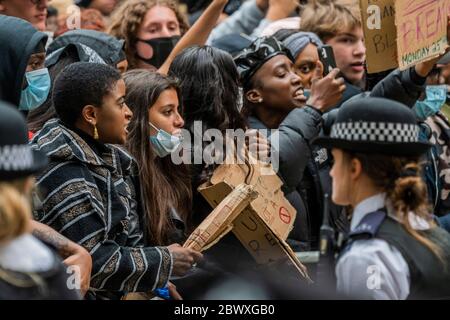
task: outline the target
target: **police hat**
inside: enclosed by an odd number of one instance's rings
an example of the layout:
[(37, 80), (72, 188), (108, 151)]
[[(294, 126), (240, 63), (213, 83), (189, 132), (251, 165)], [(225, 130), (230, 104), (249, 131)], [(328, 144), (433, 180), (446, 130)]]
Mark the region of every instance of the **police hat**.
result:
[(0, 101), (0, 181), (8, 181), (26, 177), (39, 172), (47, 166), (48, 162), (48, 158), (43, 152), (33, 149), (28, 143), (28, 133), (25, 119), (21, 113), (14, 107), (4, 102)]
[(382, 98), (368, 97), (361, 95), (347, 101), (340, 107), (334, 124), (332, 125), (330, 135), (315, 139), (314, 143), (327, 148), (336, 148), (354, 152), (376, 154), (382, 154), (396, 156), (418, 156), (424, 153), (431, 147), (431, 143), (419, 141), (419, 130), (414, 113), (406, 106), (398, 102)]

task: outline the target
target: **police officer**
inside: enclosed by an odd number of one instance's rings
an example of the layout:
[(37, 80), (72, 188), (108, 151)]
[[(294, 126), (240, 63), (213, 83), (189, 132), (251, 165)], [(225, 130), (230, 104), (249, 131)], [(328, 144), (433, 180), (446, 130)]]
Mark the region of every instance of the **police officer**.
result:
[(441, 298), (450, 297), (450, 235), (436, 225), (429, 210), (425, 184), (421, 177), (419, 159), (431, 147), (428, 143), (419, 141), (419, 131), (413, 112), (401, 103), (381, 98), (363, 97), (355, 97), (344, 104), (339, 111), (329, 136), (317, 138), (315, 144), (332, 149), (334, 163), (330, 174), (333, 180), (332, 187), (332, 199), (335, 204), (353, 207), (349, 236), (338, 259), (336, 267), (337, 287), (338, 291), (354, 298), (372, 299)]

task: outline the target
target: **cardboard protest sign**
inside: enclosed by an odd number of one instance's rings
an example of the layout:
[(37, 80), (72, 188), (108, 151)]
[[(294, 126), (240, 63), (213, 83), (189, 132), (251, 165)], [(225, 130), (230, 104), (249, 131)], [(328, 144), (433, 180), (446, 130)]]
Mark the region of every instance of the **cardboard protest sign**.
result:
[(398, 67), (397, 56), (396, 29), (395, 22), (395, 0), (361, 0), (360, 5), (362, 22), (366, 48), (367, 69), (368, 73), (374, 73), (396, 68)]
[(368, 73), (379, 72), (399, 67), (402, 71), (420, 62), (429, 60), (443, 53), (447, 45), (447, 17), (450, 13), (450, 1), (446, 0), (360, 0), (360, 5), (363, 29), (367, 51), (367, 67)]
[[(200, 192), (214, 209), (212, 213), (205, 219), (191, 235), (184, 246), (194, 248), (200, 251), (207, 249), (215, 243), (228, 232), (232, 231), (259, 264), (266, 264), (284, 259), (289, 260), (301, 276), (309, 280), (306, 269), (300, 262), (285, 241), (293, 225), (296, 215), (296, 211), (285, 198), (281, 190), (282, 182), (272, 169), (272, 174), (267, 174), (267, 164), (258, 163), (252, 165), (224, 164), (217, 168), (209, 182), (199, 187)], [(261, 174), (263, 167), (265, 174)], [(249, 177), (249, 170), (252, 173)]]
[(420, 62), (429, 60), (443, 53), (448, 45), (447, 40), (447, 17), (450, 13), (450, 0), (396, 0), (395, 5), (397, 34), (398, 62), (399, 68), (403, 70)]
[(249, 203), (257, 197), (257, 194), (252, 185), (241, 184), (233, 190), (229, 187), (217, 188), (215, 191), (219, 193), (221, 199), (223, 199), (213, 211), (196, 229), (190, 236), (185, 243), (184, 246), (196, 250), (200, 252), (206, 250), (213, 245), (232, 229), (233, 222), (240, 213), (247, 207)]

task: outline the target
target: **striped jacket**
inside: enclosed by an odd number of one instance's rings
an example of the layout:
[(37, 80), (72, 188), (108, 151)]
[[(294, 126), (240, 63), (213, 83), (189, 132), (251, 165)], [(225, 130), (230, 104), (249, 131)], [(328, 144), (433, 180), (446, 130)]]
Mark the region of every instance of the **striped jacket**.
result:
[(171, 273), (172, 261), (170, 253), (166, 247), (144, 247), (142, 230), (135, 222), (138, 214), (134, 187), (131, 181), (132, 168), (135, 168), (135, 162), (126, 152), (114, 146), (105, 145), (101, 155), (96, 154), (93, 149), (78, 134), (64, 126), (57, 120), (50, 120), (31, 142), (34, 147), (46, 153), (50, 159), (50, 163), (46, 170), (37, 177), (38, 195), (41, 205), (35, 212), (35, 219), (50, 226), (65, 236), (81, 245), (90, 252), (93, 260), (93, 267), (91, 281), (91, 292), (99, 296), (115, 296), (130, 292), (146, 292), (165, 286)]

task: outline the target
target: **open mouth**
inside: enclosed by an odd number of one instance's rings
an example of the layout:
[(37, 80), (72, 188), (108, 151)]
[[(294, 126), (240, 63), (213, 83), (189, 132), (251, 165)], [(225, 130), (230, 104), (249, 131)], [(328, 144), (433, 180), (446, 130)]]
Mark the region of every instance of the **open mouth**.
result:
[(294, 99), (301, 101), (307, 102), (306, 101), (307, 99), (305, 95), (304, 94), (304, 90), (302, 87), (298, 89), (294, 92)]
[(359, 72), (364, 71), (364, 62), (356, 62), (351, 64), (350, 63), (351, 68), (355, 71)]

